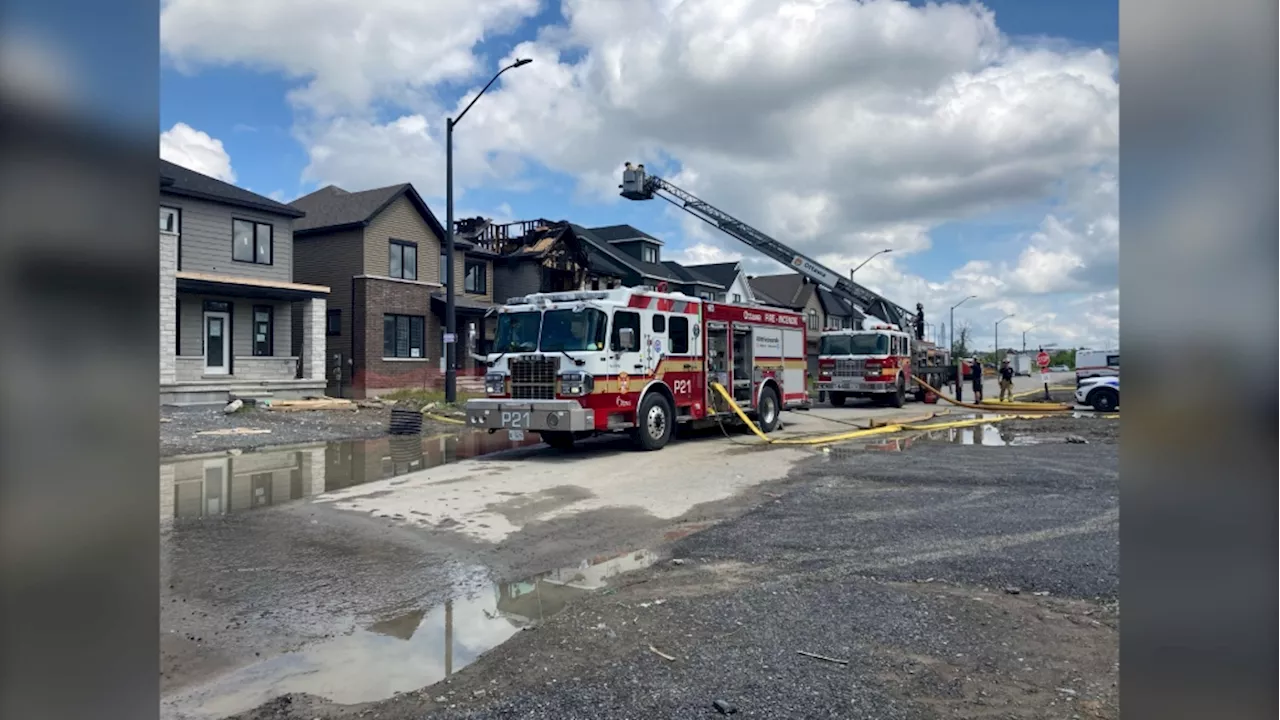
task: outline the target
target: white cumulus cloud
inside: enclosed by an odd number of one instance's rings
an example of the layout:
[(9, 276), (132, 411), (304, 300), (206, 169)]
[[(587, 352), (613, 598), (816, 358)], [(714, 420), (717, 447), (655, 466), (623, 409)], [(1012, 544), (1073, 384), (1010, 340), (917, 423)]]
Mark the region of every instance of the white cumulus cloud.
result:
[(231, 160), (221, 141), (204, 132), (193, 128), (185, 123), (179, 122), (160, 134), (160, 157), (165, 160), (226, 182), (235, 183), (236, 176), (231, 164)]
[[(577, 202), (615, 203), (622, 161), (641, 162), (696, 195), (842, 272), (885, 246), (895, 250), (858, 271), (858, 279), (907, 307), (921, 300), (936, 319), (962, 297), (978, 295), (963, 308), (977, 335), (1003, 314), (1017, 314), (1000, 327), (1093, 342), (1114, 334), (1119, 302), (1072, 303), (1114, 291), (1118, 283), (1117, 167), (1119, 94), (1116, 57), (1101, 50), (1063, 44), (1014, 42), (1000, 30), (997, 15), (978, 3), (911, 4), (897, 0), (561, 0), (559, 25), (545, 27), (502, 57), (479, 57), (479, 40), (512, 30), (539, 10), (536, 0), (445, 0), (420, 4), (399, 0), (282, 0), (265, 5), (247, 0), (165, 0), (161, 36), (167, 56), (182, 65), (237, 64), (277, 71), (298, 79), (296, 135), (309, 151), (304, 180), (359, 189), (409, 180), (432, 198), (443, 195), (443, 117), (458, 112), (497, 68), (520, 56), (535, 62), (507, 74), (470, 111), (455, 135), (455, 183), (460, 195), (468, 188), (528, 190), (529, 168), (546, 168), (574, 178)], [(1025, 230), (1014, 253), (972, 260), (933, 282), (903, 271), (906, 258), (935, 248), (930, 232), (939, 225), (1053, 199), (1053, 209)], [(753, 273), (782, 271), (736, 241), (661, 202), (652, 211), (680, 218), (685, 247), (669, 246), (669, 258), (703, 262), (741, 258)], [(462, 99), (452, 95), (459, 81), (473, 88)]]

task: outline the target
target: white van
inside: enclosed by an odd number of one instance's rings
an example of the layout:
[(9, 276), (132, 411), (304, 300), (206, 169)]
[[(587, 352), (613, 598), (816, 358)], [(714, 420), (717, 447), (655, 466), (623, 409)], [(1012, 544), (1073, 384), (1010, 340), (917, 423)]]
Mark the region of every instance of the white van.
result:
[(1077, 381), (1090, 377), (1119, 375), (1119, 365), (1120, 351), (1116, 350), (1079, 350), (1076, 354), (1076, 371)]

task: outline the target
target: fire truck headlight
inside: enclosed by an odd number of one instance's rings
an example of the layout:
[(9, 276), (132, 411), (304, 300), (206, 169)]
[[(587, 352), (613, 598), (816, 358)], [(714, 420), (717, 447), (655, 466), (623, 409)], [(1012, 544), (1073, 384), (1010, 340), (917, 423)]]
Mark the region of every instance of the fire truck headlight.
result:
[(593, 379), (590, 374), (580, 371), (573, 371), (560, 374), (561, 394), (565, 396), (576, 397), (583, 396), (591, 393), (593, 386)]
[(505, 384), (506, 374), (498, 372), (493, 372), (485, 374), (485, 393), (488, 395), (504, 395), (506, 391)]

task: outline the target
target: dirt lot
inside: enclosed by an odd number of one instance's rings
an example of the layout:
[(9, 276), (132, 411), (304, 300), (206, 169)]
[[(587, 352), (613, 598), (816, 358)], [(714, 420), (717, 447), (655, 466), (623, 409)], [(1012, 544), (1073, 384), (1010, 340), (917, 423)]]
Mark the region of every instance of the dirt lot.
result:
[[(221, 406), (201, 407), (161, 408), (160, 453), (161, 458), (238, 449), (245, 450), (278, 445), (287, 445), (378, 437), (387, 433), (390, 415), (390, 407), (358, 407), (352, 410), (315, 410), (286, 412), (246, 407), (235, 413), (225, 415)], [(423, 419), (423, 435), (457, 430), (460, 426)], [(207, 434), (219, 431), (231, 431), (239, 428), (251, 431), (268, 431), (243, 434)]]
[[(714, 700), (732, 704), (741, 717), (994, 718), (1118, 718), (1118, 421), (1089, 418), (1001, 422), (1001, 430), (1035, 442), (993, 447), (922, 440), (902, 452), (850, 449), (816, 455), (798, 464), (786, 479), (756, 487), (760, 505), (659, 548), (665, 559), (647, 570), (626, 574), (610, 590), (588, 594), (532, 631), (519, 633), (443, 683), (374, 703), (340, 706), (303, 695), (281, 697), (238, 718), (654, 718), (715, 717)], [(726, 472), (764, 451), (744, 449), (726, 455)]]

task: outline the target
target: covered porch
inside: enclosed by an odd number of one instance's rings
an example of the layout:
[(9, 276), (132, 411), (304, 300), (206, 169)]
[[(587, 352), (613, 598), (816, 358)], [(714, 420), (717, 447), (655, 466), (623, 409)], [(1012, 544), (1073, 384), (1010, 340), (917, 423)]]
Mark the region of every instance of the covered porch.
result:
[(225, 403), (232, 399), (291, 399), (325, 395), (325, 326), (327, 287), (240, 277), (180, 271), (173, 273), (171, 306), (167, 308), (162, 276), (161, 349), (161, 404), (185, 405)]
[[(477, 356), (483, 357), (489, 352), (495, 337), (497, 316), (490, 313), (496, 304), (458, 294), (455, 298), (455, 309), (458, 347), (457, 358), (459, 376), (473, 376), (482, 377), (486, 369)], [(431, 304), (433, 313), (439, 319), (441, 330), (440, 346), (441, 372), (445, 370), (443, 363), (443, 337), (447, 302), (444, 292), (432, 293)]]

